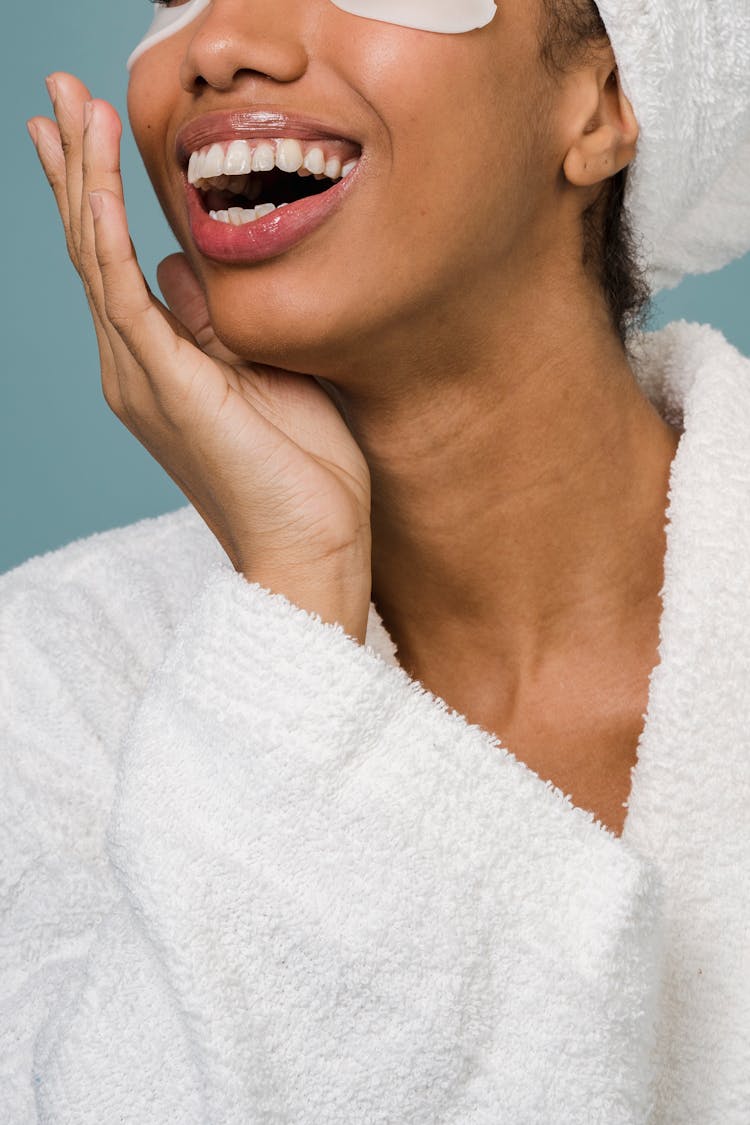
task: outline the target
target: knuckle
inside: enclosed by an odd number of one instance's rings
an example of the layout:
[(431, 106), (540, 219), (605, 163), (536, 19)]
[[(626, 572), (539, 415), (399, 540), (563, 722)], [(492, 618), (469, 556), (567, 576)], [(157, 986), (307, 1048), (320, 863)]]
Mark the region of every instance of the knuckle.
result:
[(137, 420), (140, 413), (127, 379), (123, 379), (114, 371), (102, 379), (102, 389), (104, 398), (109, 408), (134, 436), (140, 438), (140, 428)]
[(119, 398), (120, 406), (119, 415), (123, 421), (127, 419), (128, 428), (135, 433), (139, 428), (139, 423), (147, 418), (149, 411), (149, 405), (144, 396), (143, 390), (139, 386), (137, 379), (122, 378), (119, 382)]
[(65, 232), (65, 237), (67, 252), (74, 266), (78, 272), (80, 272), (77, 248), (73, 240), (70, 230), (66, 227)]
[(126, 311), (110, 298), (106, 302), (106, 308), (107, 316), (111, 324), (121, 336), (129, 337), (132, 333), (134, 322), (132, 315)]
[(122, 413), (124, 404), (116, 380), (102, 378), (102, 388), (103, 396), (109, 408), (119, 417)]
[[(88, 275), (94, 271), (97, 264), (97, 260), (93, 248), (89, 245), (82, 242), (78, 251), (78, 261), (84, 275)], [(88, 281), (86, 276), (83, 276), (84, 284), (88, 287)]]
[(45, 166), (44, 169), (44, 174), (48, 184), (56, 198), (58, 197), (59, 183), (59, 178), (57, 174)]
[(66, 230), (66, 240), (69, 254), (78, 272), (80, 273), (80, 263), (81, 259), (80, 250), (80, 240), (74, 228), (71, 227)]
[(108, 407), (121, 421), (125, 420), (129, 415), (119, 378), (114, 367), (109, 370), (103, 369), (101, 383), (103, 396)]

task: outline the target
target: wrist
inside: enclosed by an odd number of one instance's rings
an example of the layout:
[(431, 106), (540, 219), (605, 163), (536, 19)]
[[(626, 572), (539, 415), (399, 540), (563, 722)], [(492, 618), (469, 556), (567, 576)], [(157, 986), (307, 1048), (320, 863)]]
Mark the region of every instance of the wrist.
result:
[(239, 571), (248, 582), (256, 583), (273, 593), (279, 593), (306, 612), (319, 615), (324, 623), (340, 625), (346, 634), (364, 646), (370, 606), (371, 590), (371, 570), (363, 570), (341, 565), (342, 560), (337, 560), (335, 565), (318, 562), (285, 567), (285, 571), (238, 567)]

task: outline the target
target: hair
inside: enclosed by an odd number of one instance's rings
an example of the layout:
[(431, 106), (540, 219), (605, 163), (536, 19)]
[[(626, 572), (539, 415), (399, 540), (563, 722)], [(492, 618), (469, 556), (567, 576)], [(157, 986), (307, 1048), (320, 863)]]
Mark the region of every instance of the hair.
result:
[[(627, 167), (608, 179), (596, 200), (582, 214), (582, 262), (598, 281), (606, 301), (613, 325), (625, 347), (632, 332), (643, 327), (649, 315), (651, 292), (638, 258), (636, 242), (625, 200), (628, 172)], [(570, 67), (586, 60), (592, 50), (609, 41), (606, 29), (594, 0), (542, 0), (543, 18), (540, 40), (540, 54), (543, 62), (553, 76), (564, 74)]]

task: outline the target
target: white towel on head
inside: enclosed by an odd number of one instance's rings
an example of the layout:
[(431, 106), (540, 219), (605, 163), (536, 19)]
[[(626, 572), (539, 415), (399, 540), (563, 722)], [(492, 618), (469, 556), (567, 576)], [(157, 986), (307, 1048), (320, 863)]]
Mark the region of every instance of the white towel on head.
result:
[(641, 241), (643, 260), (655, 289), (671, 288), (687, 274), (712, 271), (750, 250), (750, 0), (597, 0), (618, 64), (622, 87), (632, 105), (642, 131), (628, 189), (628, 203), (635, 230)]

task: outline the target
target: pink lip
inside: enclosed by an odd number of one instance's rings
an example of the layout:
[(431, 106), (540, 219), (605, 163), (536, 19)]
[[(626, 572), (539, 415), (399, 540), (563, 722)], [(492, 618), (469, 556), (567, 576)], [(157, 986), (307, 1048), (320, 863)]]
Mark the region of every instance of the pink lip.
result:
[(319, 121), (278, 110), (258, 107), (252, 110), (240, 110), (209, 113), (187, 124), (178, 133), (175, 144), (177, 158), (181, 165), (191, 232), (198, 251), (213, 260), (231, 263), (252, 263), (275, 257), (289, 250), (319, 227), (340, 208), (358, 179), (359, 165), (325, 192), (302, 199), (246, 224), (234, 226), (210, 218), (200, 192), (188, 182), (186, 172), (188, 158), (193, 151), (211, 143), (236, 139), (295, 137), (304, 140), (324, 139), (335, 140), (344, 146), (342, 160), (360, 157), (362, 149), (358, 143), (342, 136), (336, 129)]
[(319, 227), (341, 206), (352, 187), (358, 169), (354, 168), (349, 174), (325, 192), (299, 200), (247, 224), (236, 226), (212, 219), (205, 208), (199, 191), (184, 179), (187, 196), (189, 221), (192, 235), (198, 250), (207, 257), (229, 263), (252, 263), (278, 256), (291, 248)]

